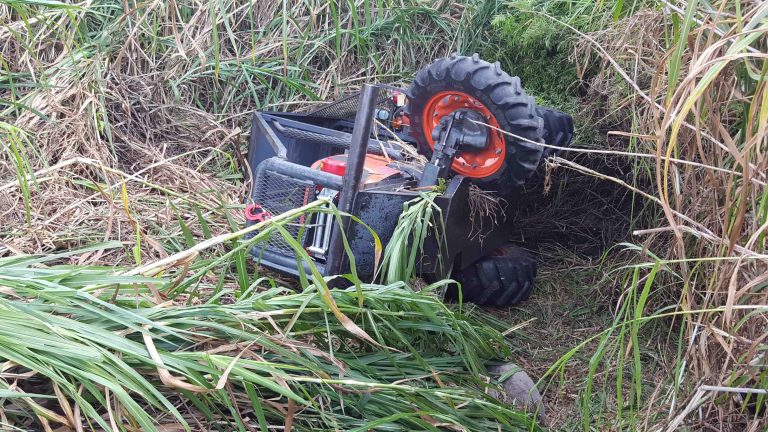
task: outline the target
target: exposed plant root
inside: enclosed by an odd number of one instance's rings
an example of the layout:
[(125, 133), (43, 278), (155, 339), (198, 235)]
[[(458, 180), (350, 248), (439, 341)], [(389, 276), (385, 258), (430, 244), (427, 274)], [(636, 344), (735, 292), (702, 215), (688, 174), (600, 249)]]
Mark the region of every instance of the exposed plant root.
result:
[[(470, 184), (469, 190), (470, 224), (471, 222), (470, 240), (477, 240), (482, 243), (486, 236), (490, 233), (494, 226), (506, 222), (506, 212), (508, 205), (506, 200), (496, 195), (491, 191), (484, 190), (474, 184)], [(490, 220), (491, 226), (487, 226)]]

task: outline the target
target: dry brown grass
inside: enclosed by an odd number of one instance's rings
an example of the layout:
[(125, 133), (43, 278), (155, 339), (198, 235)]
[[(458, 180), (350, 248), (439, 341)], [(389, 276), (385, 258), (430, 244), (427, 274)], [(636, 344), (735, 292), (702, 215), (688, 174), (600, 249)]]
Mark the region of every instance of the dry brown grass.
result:
[[(424, 62), (456, 49), (455, 37), (466, 8), (435, 3), (419, 8), (407, 2), (397, 7), (391, 2), (358, 2), (355, 14), (346, 3), (337, 11), (329, 2), (204, 2), (191, 0), (178, 2), (128, 3), (117, 5), (65, 2), (64, 9), (31, 3), (0, 4), (0, 71), (12, 85), (0, 87), (0, 112), (1, 122), (29, 139), (20, 145), (29, 191), (27, 212), (18, 166), (9, 151), (0, 152), (0, 195), (2, 236), (0, 253), (31, 253), (70, 248), (99, 241), (117, 239), (125, 244), (124, 251), (91, 258), (90, 262), (119, 263), (140, 258), (132, 250), (138, 243), (143, 260), (158, 258), (184, 247), (187, 227), (195, 240), (227, 231), (240, 220), (239, 204), (249, 185), (243, 155), (250, 119), (255, 109), (296, 109), (331, 98), (370, 80), (394, 81), (418, 68)], [(3, 142), (11, 135), (0, 130)]]
[[(471, 223), (470, 239), (482, 242), (493, 227), (486, 224), (497, 225), (507, 222), (506, 218), (508, 203), (505, 199), (499, 197), (492, 191), (487, 191), (482, 189), (476, 185), (472, 184), (469, 189), (470, 225)], [(484, 227), (484, 220), (486, 225)]]
[[(712, 8), (700, 3), (694, 16), (702, 23), (693, 26), (680, 45), (664, 41), (670, 37), (669, 13), (645, 12), (616, 23), (612, 28), (592, 34), (581, 34), (574, 57), (587, 65), (593, 55), (601, 60), (600, 72), (590, 79), (589, 87), (603, 114), (626, 126), (615, 133), (629, 138), (610, 157), (634, 160), (634, 183), (561, 159), (563, 166), (617, 184), (652, 201), (665, 217), (651, 228), (637, 230), (640, 284), (652, 281), (648, 305), (635, 319), (662, 321), (680, 334), (670, 345), (680, 344), (679, 359), (665, 359), (665, 367), (673, 371), (672, 379), (646, 385), (642, 428), (673, 430), (683, 426), (698, 430), (711, 427), (721, 430), (762, 430), (767, 427), (765, 414), (768, 383), (766, 356), (768, 336), (768, 206), (768, 81), (765, 74), (768, 3), (742, 2), (739, 17), (732, 2), (713, 3)], [(621, 283), (622, 297), (618, 300), (636, 308), (642, 285), (626, 279)], [(632, 362), (632, 351), (641, 349), (630, 344), (618, 361), (605, 359), (606, 373)], [(653, 260), (660, 263), (661, 272), (657, 275), (649, 272)], [(626, 154), (627, 145), (631, 152), (646, 153), (642, 158)], [(620, 315), (616, 323), (628, 323)]]
[[(550, 241), (593, 256), (603, 254), (603, 267), (594, 267), (593, 272), (611, 271), (597, 281), (589, 297), (603, 296), (612, 310), (613, 321), (577, 349), (590, 355), (587, 362), (568, 350), (546, 374), (557, 381), (557, 372), (568, 377), (557, 394), (572, 393), (578, 385), (579, 422), (585, 428), (603, 425), (608, 429), (673, 430), (766, 430), (768, 383), (766, 352), (768, 348), (768, 152), (768, 81), (766, 75), (768, 42), (767, 3), (740, 2), (741, 11), (734, 10), (733, 2), (715, 2), (714, 6), (698, 3), (689, 34), (674, 33), (670, 11), (645, 11), (618, 21), (605, 30), (586, 34), (552, 16), (553, 23), (570, 28), (579, 40), (571, 58), (585, 75), (582, 116), (596, 127), (611, 125), (604, 148), (578, 142), (559, 157), (549, 160), (544, 183), (524, 198), (539, 200), (534, 194), (561, 187), (543, 205), (523, 206), (518, 230), (524, 242), (532, 231), (537, 238), (551, 225), (559, 238)], [(609, 248), (617, 241), (628, 241), (624, 254)], [(558, 324), (548, 314), (545, 332)], [(560, 278), (570, 271), (571, 262), (558, 272)], [(563, 313), (571, 313), (573, 305), (566, 305)]]

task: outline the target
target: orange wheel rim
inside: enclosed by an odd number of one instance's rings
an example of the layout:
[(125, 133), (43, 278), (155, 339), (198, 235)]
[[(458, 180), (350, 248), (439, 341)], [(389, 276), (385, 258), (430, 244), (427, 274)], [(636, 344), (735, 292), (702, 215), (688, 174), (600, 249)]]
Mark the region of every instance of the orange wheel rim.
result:
[(506, 149), (503, 137), (499, 131), (500, 127), (495, 117), (483, 103), (465, 93), (457, 91), (443, 91), (433, 96), (427, 103), (423, 115), (423, 121), (425, 137), (429, 145), (433, 150), (435, 145), (431, 132), (439, 125), (440, 119), (451, 114), (460, 109), (469, 109), (477, 112), (485, 118), (487, 124), (496, 128), (489, 130), (488, 146), (483, 150), (475, 152), (466, 151), (458, 154), (452, 163), (451, 167), (454, 172), (472, 178), (481, 178), (490, 176), (497, 172), (503, 164), (506, 154)]

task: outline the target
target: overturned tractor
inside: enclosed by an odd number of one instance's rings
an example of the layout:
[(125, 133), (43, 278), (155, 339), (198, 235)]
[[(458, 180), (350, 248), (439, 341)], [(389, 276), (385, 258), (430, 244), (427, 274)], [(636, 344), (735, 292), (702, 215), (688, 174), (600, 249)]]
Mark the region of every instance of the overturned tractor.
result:
[[(405, 203), (439, 185), (442, 193), (435, 198), (446, 234), (439, 242), (434, 235), (425, 240), (417, 273), (427, 280), (438, 280), (450, 276), (461, 283), (463, 299), (480, 304), (509, 305), (529, 298), (537, 269), (534, 257), (509, 243), (513, 222), (507, 214), (471, 213), (471, 191), (479, 189), (510, 202), (552, 149), (541, 146), (540, 142), (560, 147), (569, 146), (574, 129), (570, 115), (538, 106), (521, 88), (520, 80), (502, 71), (498, 63), (492, 64), (477, 58), (456, 55), (438, 60), (421, 70), (407, 90), (384, 85), (365, 85), (360, 92), (307, 113), (257, 112), (253, 119), (249, 156), (254, 182), (245, 217), (252, 223), (301, 206), (319, 197), (333, 202), (340, 211), (355, 215), (378, 234), (385, 245), (392, 236)], [(350, 264), (344, 249), (342, 233), (350, 245), (358, 275), (375, 274), (374, 240), (368, 229), (359, 224), (339, 224), (332, 215), (320, 212), (289, 227), (323, 276), (348, 273)], [(296, 252), (284, 239), (275, 237), (252, 252), (262, 266), (288, 274), (299, 275)], [(459, 294), (455, 287), (446, 294), (454, 298)], [(472, 232), (481, 226), (482, 236)]]

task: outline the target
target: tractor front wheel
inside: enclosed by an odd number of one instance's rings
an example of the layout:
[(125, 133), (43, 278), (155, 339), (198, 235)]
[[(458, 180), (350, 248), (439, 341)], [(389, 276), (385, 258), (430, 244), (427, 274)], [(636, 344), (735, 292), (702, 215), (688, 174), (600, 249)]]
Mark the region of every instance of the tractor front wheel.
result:
[[(533, 289), (536, 272), (536, 259), (523, 249), (513, 245), (507, 245), (498, 249), (490, 255), (484, 257), (475, 263), (453, 275), (453, 279), (461, 284), (461, 290), (462, 300), (480, 305), (503, 306), (510, 306), (528, 299)], [(446, 299), (456, 301), (459, 297), (459, 289), (455, 286), (450, 286), (446, 294)]]

